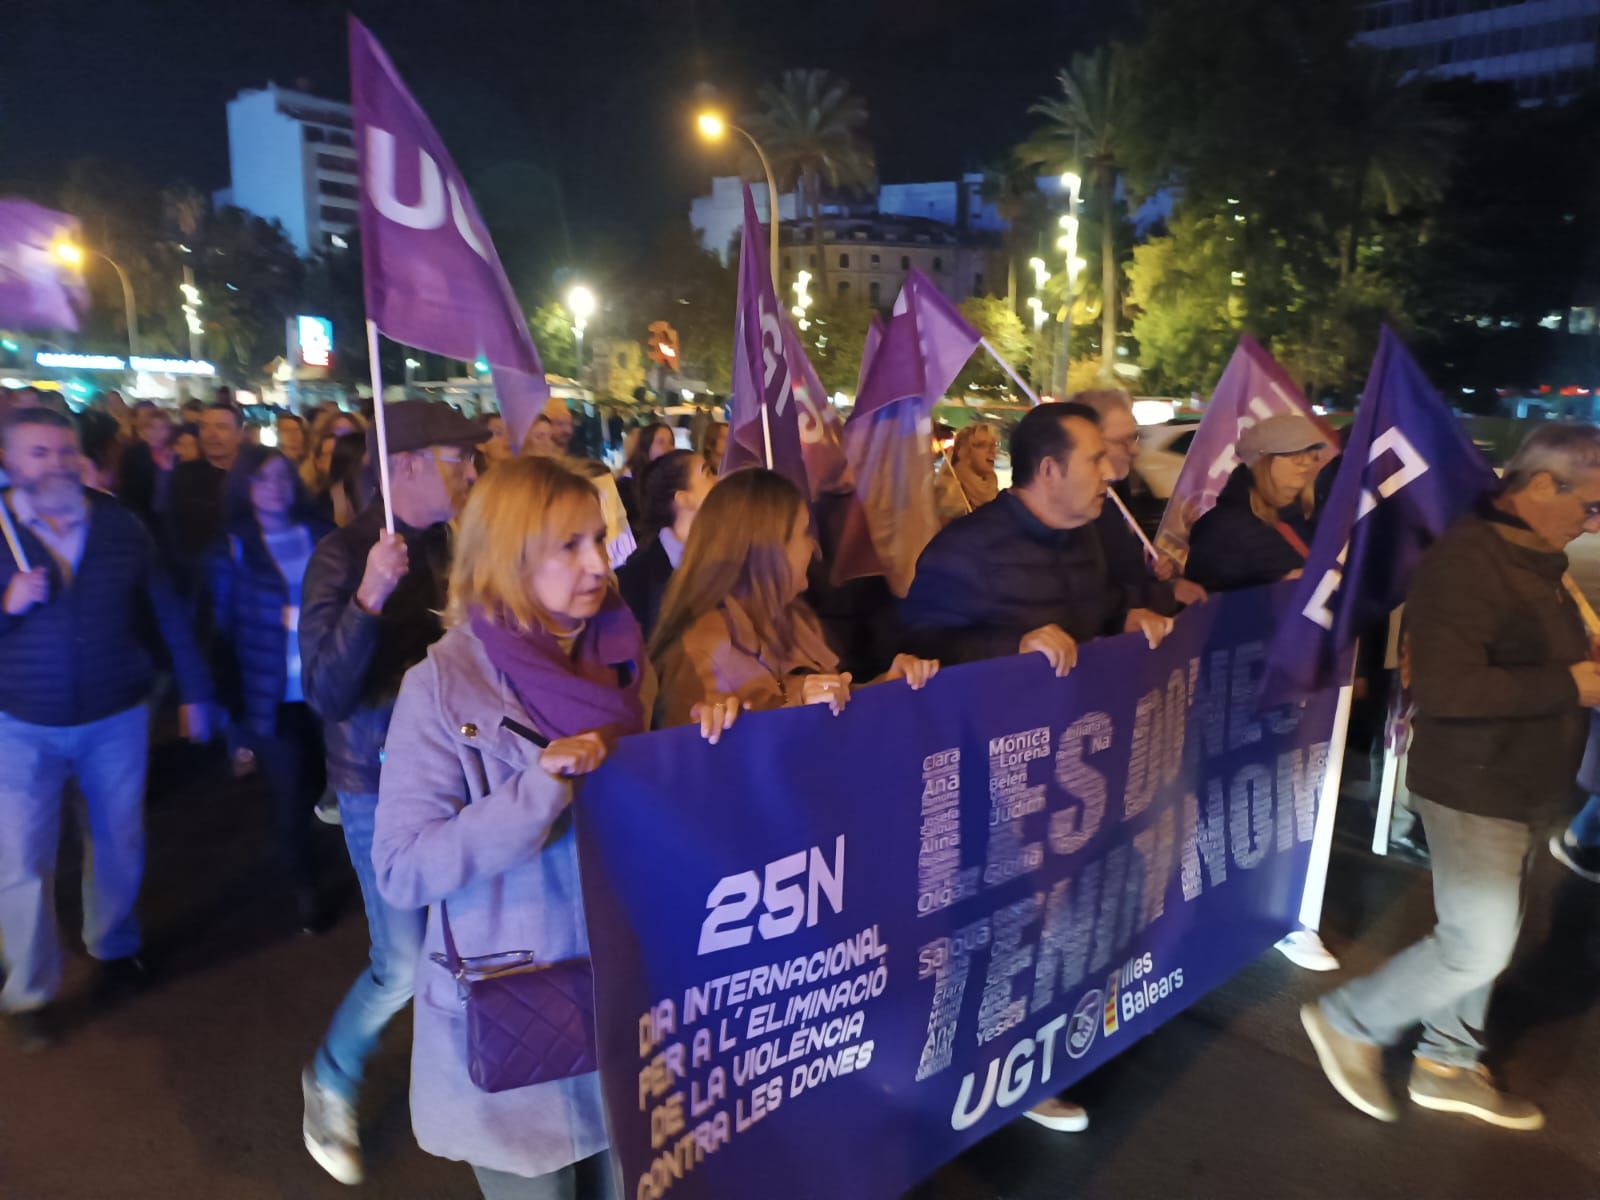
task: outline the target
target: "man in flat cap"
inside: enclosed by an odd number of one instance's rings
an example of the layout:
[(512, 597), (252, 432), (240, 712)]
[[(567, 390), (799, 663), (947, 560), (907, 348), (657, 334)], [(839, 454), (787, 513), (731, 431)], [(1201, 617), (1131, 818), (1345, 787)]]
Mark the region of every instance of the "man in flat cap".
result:
[[(318, 544), (304, 578), (300, 630), (303, 683), (307, 701), (325, 723), (328, 778), (337, 795), (343, 831), (363, 895), (371, 942), (370, 962), (348, 992), (302, 1080), (305, 1101), (304, 1138), (311, 1156), (341, 1183), (356, 1184), (363, 1176), (355, 1104), (367, 1061), (386, 1025), (411, 999), (413, 973), (422, 941), (424, 912), (396, 910), (377, 891), (371, 849), (383, 746), (402, 678), (439, 637), (451, 556), (451, 521), (459, 514), (476, 476), (472, 452), (490, 433), (446, 404), (407, 399), (385, 406), (388, 459), (395, 532), (387, 532), (381, 498)], [(376, 461), (377, 448), (369, 431), (369, 454)]]

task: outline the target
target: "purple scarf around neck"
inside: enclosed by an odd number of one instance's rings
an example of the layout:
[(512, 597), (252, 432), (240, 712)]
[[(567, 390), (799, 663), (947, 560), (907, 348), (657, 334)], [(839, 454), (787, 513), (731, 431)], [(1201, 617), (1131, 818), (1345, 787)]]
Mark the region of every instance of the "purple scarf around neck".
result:
[[(491, 621), (480, 609), (470, 615), (470, 628), (483, 645), (492, 665), (504, 675), (539, 733), (552, 740), (595, 730), (617, 737), (644, 731), (645, 719), (640, 695), (644, 658), (643, 637), (635, 618), (613, 591), (600, 612), (586, 623), (569, 656), (552, 633), (540, 625), (524, 633)], [(621, 684), (617, 667), (626, 667), (627, 684)]]

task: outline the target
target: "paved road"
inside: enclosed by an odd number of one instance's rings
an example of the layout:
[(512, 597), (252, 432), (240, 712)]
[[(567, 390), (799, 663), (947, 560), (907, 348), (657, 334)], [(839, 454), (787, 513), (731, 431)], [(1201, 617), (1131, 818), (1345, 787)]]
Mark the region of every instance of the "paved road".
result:
[[(365, 1124), (371, 1180), (359, 1194), (338, 1186), (313, 1166), (300, 1145), (297, 1073), (365, 952), (364, 928), (353, 896), (333, 933), (313, 939), (292, 931), (292, 908), (261, 865), (268, 816), (252, 782), (240, 785), (176, 748), (161, 755), (150, 820), (152, 859), (146, 906), (152, 954), (162, 967), (161, 985), (113, 1013), (91, 1014), (78, 1002), (74, 1035), (47, 1055), (24, 1059), (0, 1038), (0, 1196), (7, 1200), (164, 1200), (193, 1197), (251, 1200), (330, 1197), (465, 1198), (477, 1195), (466, 1167), (425, 1156), (410, 1138), (405, 1090), (409, 1026), (394, 1029), (372, 1071)], [(1308, 1197), (1571, 1198), (1600, 1196), (1600, 1028), (1592, 1014), (1600, 977), (1600, 889), (1570, 877), (1540, 855), (1523, 948), (1492, 1020), (1509, 1079), (1548, 1107), (1550, 1124), (1543, 1134), (1508, 1134), (1474, 1123), (1409, 1109), (1398, 1126), (1382, 1126), (1344, 1106), (1321, 1077), (1296, 1022), (1295, 1007), (1327, 984), (1268, 955), (1082, 1085), (1078, 1094), (1092, 1109), (1094, 1126), (1087, 1135), (1056, 1135), (1022, 1120), (997, 1133), (916, 1189), (913, 1200), (1059, 1200), (1063, 1197)], [(1349, 967), (1361, 971), (1427, 928), (1430, 898), (1426, 873), (1342, 846), (1335, 857), (1326, 934)], [(89, 971), (80, 956), (69, 973), (69, 991), (81, 996)], [(329, 830), (322, 847), (336, 867), (343, 843)], [(1360, 805), (1341, 815), (1359, 826)]]

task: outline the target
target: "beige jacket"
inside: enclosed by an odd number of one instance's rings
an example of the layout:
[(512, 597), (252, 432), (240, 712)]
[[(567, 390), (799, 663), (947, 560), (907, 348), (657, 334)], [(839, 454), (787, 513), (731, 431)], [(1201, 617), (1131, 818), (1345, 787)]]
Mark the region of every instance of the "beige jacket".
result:
[(676, 642), (662, 651), (655, 662), (660, 681), (653, 729), (689, 723), (693, 706), (713, 695), (736, 695), (746, 708), (761, 710), (800, 704), (800, 689), (791, 679), (809, 673), (831, 674), (838, 670), (838, 658), (827, 645), (814, 615), (802, 606), (796, 625), (796, 645), (784, 654), (760, 645), (750, 621), (734, 600), (728, 600), (693, 623)]

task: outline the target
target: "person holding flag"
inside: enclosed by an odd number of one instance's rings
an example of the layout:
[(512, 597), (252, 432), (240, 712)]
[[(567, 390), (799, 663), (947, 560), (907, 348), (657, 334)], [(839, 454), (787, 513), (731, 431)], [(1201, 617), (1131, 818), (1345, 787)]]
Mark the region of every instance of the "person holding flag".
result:
[[(1585, 709), (1600, 705), (1600, 670), (1577, 605), (1563, 583), (1568, 564), (1564, 548), (1584, 532), (1600, 532), (1600, 428), (1549, 423), (1531, 432), (1507, 468), (1500, 489), (1455, 523), (1421, 558), (1406, 601), (1405, 634), (1417, 711), (1407, 779), (1431, 849), (1437, 922), (1431, 933), (1366, 977), (1353, 981), (1301, 1010), (1303, 1022), (1325, 1074), (1344, 1100), (1379, 1120), (1396, 1121), (1399, 1111), (1382, 1078), (1382, 1052), (1418, 1023), (1424, 1028), (1407, 1089), (1412, 1102), (1432, 1110), (1469, 1116), (1506, 1129), (1537, 1130), (1545, 1117), (1535, 1104), (1500, 1089), (1482, 1062), (1487, 1011), (1494, 982), (1511, 960), (1522, 920), (1522, 894), (1538, 830), (1568, 806), (1590, 719)], [(1409, 439), (1400, 472), (1412, 475), (1387, 493), (1413, 486), (1430, 471), (1430, 462)], [(1337, 587), (1340, 598), (1355, 594), (1353, 577)], [(1364, 564), (1350, 554), (1351, 573)], [(1366, 433), (1378, 417), (1368, 412)]]

